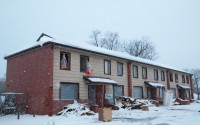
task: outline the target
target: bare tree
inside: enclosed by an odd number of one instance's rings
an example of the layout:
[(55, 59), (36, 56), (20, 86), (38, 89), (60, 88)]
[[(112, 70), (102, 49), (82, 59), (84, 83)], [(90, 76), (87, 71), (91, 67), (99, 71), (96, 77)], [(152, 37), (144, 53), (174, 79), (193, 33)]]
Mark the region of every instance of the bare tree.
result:
[(151, 41), (150, 41), (148, 37), (144, 37), (140, 40), (134, 40), (127, 42), (125, 42), (123, 43), (124, 51), (130, 54), (131, 55), (138, 57), (147, 59), (152, 60), (154, 60), (158, 58), (158, 55), (156, 51), (155, 52), (155, 47)]
[(4, 76), (0, 78), (0, 93), (5, 91), (6, 81), (6, 80), (5, 76)]
[(92, 31), (92, 32), (90, 36), (90, 40), (91, 39), (89, 42), (90, 44), (98, 47), (103, 47), (104, 45), (104, 41), (103, 43), (102, 38), (101, 31), (99, 30), (96, 30)]
[(119, 46), (119, 36), (117, 32), (107, 32), (105, 35), (105, 36), (102, 41), (104, 41), (102, 42), (106, 45), (104, 47), (110, 50), (112, 50), (117, 51)]
[(197, 97), (198, 101), (200, 98), (200, 87), (199, 89), (200, 83), (200, 69), (194, 69), (192, 70), (193, 76), (193, 85), (195, 93), (198, 95), (198, 99)]

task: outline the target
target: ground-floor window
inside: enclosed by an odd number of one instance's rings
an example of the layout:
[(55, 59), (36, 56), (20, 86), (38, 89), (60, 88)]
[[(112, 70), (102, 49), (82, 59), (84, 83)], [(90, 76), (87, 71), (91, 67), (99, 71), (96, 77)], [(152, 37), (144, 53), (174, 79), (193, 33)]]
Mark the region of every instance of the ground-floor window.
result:
[(176, 89), (175, 88), (171, 88), (171, 90), (173, 94), (173, 98), (176, 98)]
[(141, 86), (134, 86), (133, 89), (133, 93), (134, 93), (133, 97), (136, 98), (143, 98), (143, 87)]
[(60, 99), (63, 100), (78, 100), (79, 96), (79, 93), (78, 95), (79, 91), (79, 84), (77, 83), (71, 83), (61, 82), (60, 91)]
[(189, 98), (190, 96), (190, 90), (188, 89), (186, 89), (186, 98)]
[(163, 87), (159, 88), (158, 87), (159, 93), (159, 97), (162, 98), (164, 97), (165, 88)]
[(124, 95), (124, 86), (122, 85), (113, 85), (113, 90), (114, 98), (117, 98)]

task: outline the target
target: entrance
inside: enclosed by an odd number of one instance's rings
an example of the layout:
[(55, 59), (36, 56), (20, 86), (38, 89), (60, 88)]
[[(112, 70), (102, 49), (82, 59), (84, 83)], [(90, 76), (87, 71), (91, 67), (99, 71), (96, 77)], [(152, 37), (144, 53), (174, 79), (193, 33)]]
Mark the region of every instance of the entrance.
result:
[(88, 93), (89, 101), (90, 105), (97, 105), (100, 107), (98, 108), (103, 108), (104, 106), (105, 95), (104, 97), (105, 93), (105, 86), (103, 85), (88, 85)]

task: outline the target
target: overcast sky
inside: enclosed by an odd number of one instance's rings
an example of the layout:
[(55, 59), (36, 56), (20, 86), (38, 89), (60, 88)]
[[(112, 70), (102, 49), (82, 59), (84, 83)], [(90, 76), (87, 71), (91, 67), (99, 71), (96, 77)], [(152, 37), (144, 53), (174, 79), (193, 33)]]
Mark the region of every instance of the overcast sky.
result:
[(92, 30), (98, 29), (104, 32), (109, 31), (118, 32), (122, 41), (126, 40), (139, 39), (143, 36), (148, 36), (155, 45), (156, 49), (160, 56), (157, 61), (182, 69), (187, 68), (200, 68), (200, 0), (53, 0), (0, 0), (0, 77), (6, 73), (6, 61), (3, 59), (6, 54), (17, 50), (30, 43), (36, 42), (37, 39), (41, 33), (53, 34), (66, 39), (67, 40), (85, 42), (89, 40), (89, 35)]

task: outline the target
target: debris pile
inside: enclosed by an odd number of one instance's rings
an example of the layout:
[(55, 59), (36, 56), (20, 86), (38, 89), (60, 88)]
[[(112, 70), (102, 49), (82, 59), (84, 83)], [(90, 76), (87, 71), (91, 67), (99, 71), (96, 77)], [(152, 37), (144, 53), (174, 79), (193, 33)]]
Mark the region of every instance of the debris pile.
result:
[(81, 116), (86, 115), (90, 116), (91, 115), (95, 115), (94, 112), (89, 110), (85, 104), (81, 104), (75, 101), (74, 102), (73, 104), (68, 104), (70, 105), (65, 106), (63, 110), (57, 113), (57, 115), (65, 116), (72, 115)]
[(153, 103), (152, 105), (152, 101), (145, 99), (135, 99), (128, 97), (122, 96), (118, 98), (117, 101), (117, 106), (121, 108), (133, 110), (131, 109), (142, 109), (143, 104), (144, 105), (149, 105), (147, 106), (154, 105)]
[(184, 100), (180, 98), (176, 98), (176, 100), (174, 102), (175, 105), (189, 105), (190, 104), (190, 100)]

